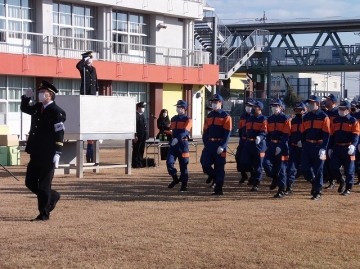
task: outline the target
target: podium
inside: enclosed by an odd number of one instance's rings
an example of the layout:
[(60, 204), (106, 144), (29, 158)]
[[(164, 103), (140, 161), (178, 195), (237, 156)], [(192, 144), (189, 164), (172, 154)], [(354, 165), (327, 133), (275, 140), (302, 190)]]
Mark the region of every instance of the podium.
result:
[[(55, 101), (66, 113), (64, 142), (64, 146), (58, 169), (54, 173), (70, 173), (76, 169), (76, 177), (82, 178), (84, 169), (91, 169), (95, 172), (99, 172), (100, 167), (104, 168), (125, 167), (125, 174), (131, 174), (131, 141), (134, 137), (136, 130), (136, 98), (116, 96), (104, 96), (82, 95), (75, 96), (71, 95), (57, 95)], [(125, 164), (99, 165), (99, 140), (110, 140), (125, 140)], [(84, 164), (84, 140), (94, 140), (94, 163), (88, 164)]]

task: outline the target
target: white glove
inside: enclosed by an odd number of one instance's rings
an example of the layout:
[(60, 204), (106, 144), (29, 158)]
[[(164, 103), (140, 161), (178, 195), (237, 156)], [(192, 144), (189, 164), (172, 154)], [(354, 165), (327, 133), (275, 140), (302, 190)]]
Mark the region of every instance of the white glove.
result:
[(84, 61), (88, 61), (90, 58), (91, 57), (88, 57), (84, 58)]
[(348, 150), (349, 148), (348, 153), (348, 155), (352, 155), (353, 154), (355, 150), (355, 146), (353, 145), (349, 145)]
[(53, 158), (54, 167), (57, 168), (58, 168), (59, 164), (60, 155), (57, 153), (56, 153)]
[(174, 138), (171, 143), (171, 146), (173, 146), (177, 144), (178, 143), (178, 139), (176, 138)]
[(302, 148), (302, 143), (300, 139), (297, 143), (297, 146), (300, 148)]
[(330, 148), (328, 151), (328, 155), (331, 159), (331, 156), (333, 152), (332, 148), (331, 150)]
[(221, 154), (224, 150), (224, 148), (220, 146), (219, 146), (217, 150), (217, 154)]
[(255, 143), (258, 144), (260, 143), (261, 139), (259, 136), (256, 136), (256, 138)]
[(326, 156), (326, 152), (325, 149), (320, 149), (319, 152), (319, 156), (320, 160), (325, 160)]
[(359, 152), (360, 152), (360, 143), (357, 147)]
[(26, 91), (25, 95), (27, 95), (25, 96), (29, 98), (33, 97), (33, 92), (32, 88), (28, 88)]
[(276, 147), (275, 151), (275, 155), (277, 155), (281, 152), (281, 148), (280, 147)]
[(99, 143), (102, 144), (103, 142), (103, 140), (99, 140)]

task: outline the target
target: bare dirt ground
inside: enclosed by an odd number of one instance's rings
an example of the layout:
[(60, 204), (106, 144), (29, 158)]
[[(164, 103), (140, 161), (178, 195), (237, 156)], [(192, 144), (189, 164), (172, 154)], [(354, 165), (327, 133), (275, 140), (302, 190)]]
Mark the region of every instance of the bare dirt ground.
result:
[[(190, 179), (187, 193), (179, 193), (180, 186), (168, 190), (167, 185), (170, 180), (163, 160), (157, 168), (132, 169), (132, 175), (125, 175), (125, 169), (101, 169), (99, 174), (85, 169), (84, 178), (79, 179), (72, 175), (56, 175), (52, 186), (62, 194), (61, 199), (47, 222), (29, 222), (38, 215), (36, 197), (23, 186), (28, 156), (21, 152), (21, 166), (7, 166), (20, 179), (19, 183), (5, 171), (0, 171), (0, 268), (228, 268), (360, 268), (360, 187), (356, 186), (349, 197), (343, 197), (334, 190), (325, 190), (321, 201), (310, 201), (310, 186), (301, 178), (297, 181), (294, 195), (281, 199), (272, 198), (276, 191), (269, 191), (270, 180), (265, 178), (258, 193), (249, 192), (250, 187), (240, 183), (233, 156), (228, 156), (223, 197), (213, 197), (199, 163), (195, 163), (195, 155), (191, 152), (189, 168)], [(100, 149), (100, 161), (112, 163), (123, 159), (124, 149)], [(198, 146), (198, 158), (203, 149)], [(231, 144), (231, 148), (236, 148), (236, 144)]]

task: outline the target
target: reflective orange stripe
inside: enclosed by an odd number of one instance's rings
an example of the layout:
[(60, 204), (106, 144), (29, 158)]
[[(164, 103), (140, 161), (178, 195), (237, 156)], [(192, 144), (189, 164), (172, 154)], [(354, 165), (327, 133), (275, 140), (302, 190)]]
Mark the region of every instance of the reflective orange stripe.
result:
[(330, 133), (330, 122), (329, 118), (325, 118), (323, 121), (322, 128), (323, 131), (329, 133)]
[(182, 155), (183, 158), (189, 158), (190, 155), (189, 152), (183, 152)]
[(321, 143), (324, 141), (322, 140), (314, 140), (306, 139), (307, 142), (312, 143)]
[(260, 157), (264, 157), (265, 155), (265, 153), (264, 152), (260, 152)]
[(242, 129), (245, 125), (246, 124), (246, 120), (244, 119), (240, 119), (240, 120), (238, 124), (238, 129)]
[(282, 156), (281, 159), (282, 161), (286, 161), (289, 160), (289, 156)]
[(225, 130), (229, 130), (229, 132), (232, 128), (232, 118), (229, 116), (228, 115), (225, 119), (223, 126), (223, 127)]
[(226, 152), (222, 152), (221, 154), (222, 155), (220, 156), (225, 158), (226, 156)]
[(350, 156), (350, 160), (353, 161), (355, 161), (355, 156)]
[(337, 145), (344, 146), (351, 145), (351, 142), (347, 142), (349, 143), (334, 143)]

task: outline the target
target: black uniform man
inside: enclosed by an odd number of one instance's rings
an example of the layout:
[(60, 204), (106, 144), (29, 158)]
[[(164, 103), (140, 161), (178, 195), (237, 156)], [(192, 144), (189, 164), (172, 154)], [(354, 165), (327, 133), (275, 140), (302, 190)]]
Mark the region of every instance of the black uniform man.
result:
[(133, 141), (132, 164), (133, 169), (134, 168), (142, 168), (143, 166), (143, 157), (145, 146), (146, 136), (147, 138), (146, 131), (146, 123), (145, 118), (143, 114), (145, 110), (145, 108), (146, 102), (141, 102), (136, 104), (136, 132), (135, 137)]
[(66, 119), (66, 115), (64, 111), (54, 103), (55, 95), (58, 91), (55, 86), (46, 81), (42, 81), (39, 88), (39, 92), (38, 96), (39, 102), (32, 106), (28, 105), (33, 95), (32, 89), (28, 89), (22, 97), (21, 106), (21, 111), (27, 114), (31, 115), (31, 126), (27, 143), (25, 150), (30, 156), (30, 161), (27, 168), (25, 184), (28, 189), (37, 195), (39, 215), (31, 221), (42, 221), (49, 220), (50, 212), (55, 208), (56, 204), (60, 198), (60, 194), (51, 188), (52, 181), (54, 173), (54, 168), (58, 167), (60, 157), (63, 145), (64, 129), (64, 123)]
[[(93, 60), (92, 51), (89, 51), (82, 54), (82, 60), (77, 63), (76, 67), (79, 71), (81, 77), (81, 81), (80, 94), (83, 95), (98, 95), (99, 88), (97, 76), (96, 69), (92, 64), (92, 58)], [(84, 88), (84, 83), (85, 85), (85, 91)]]

